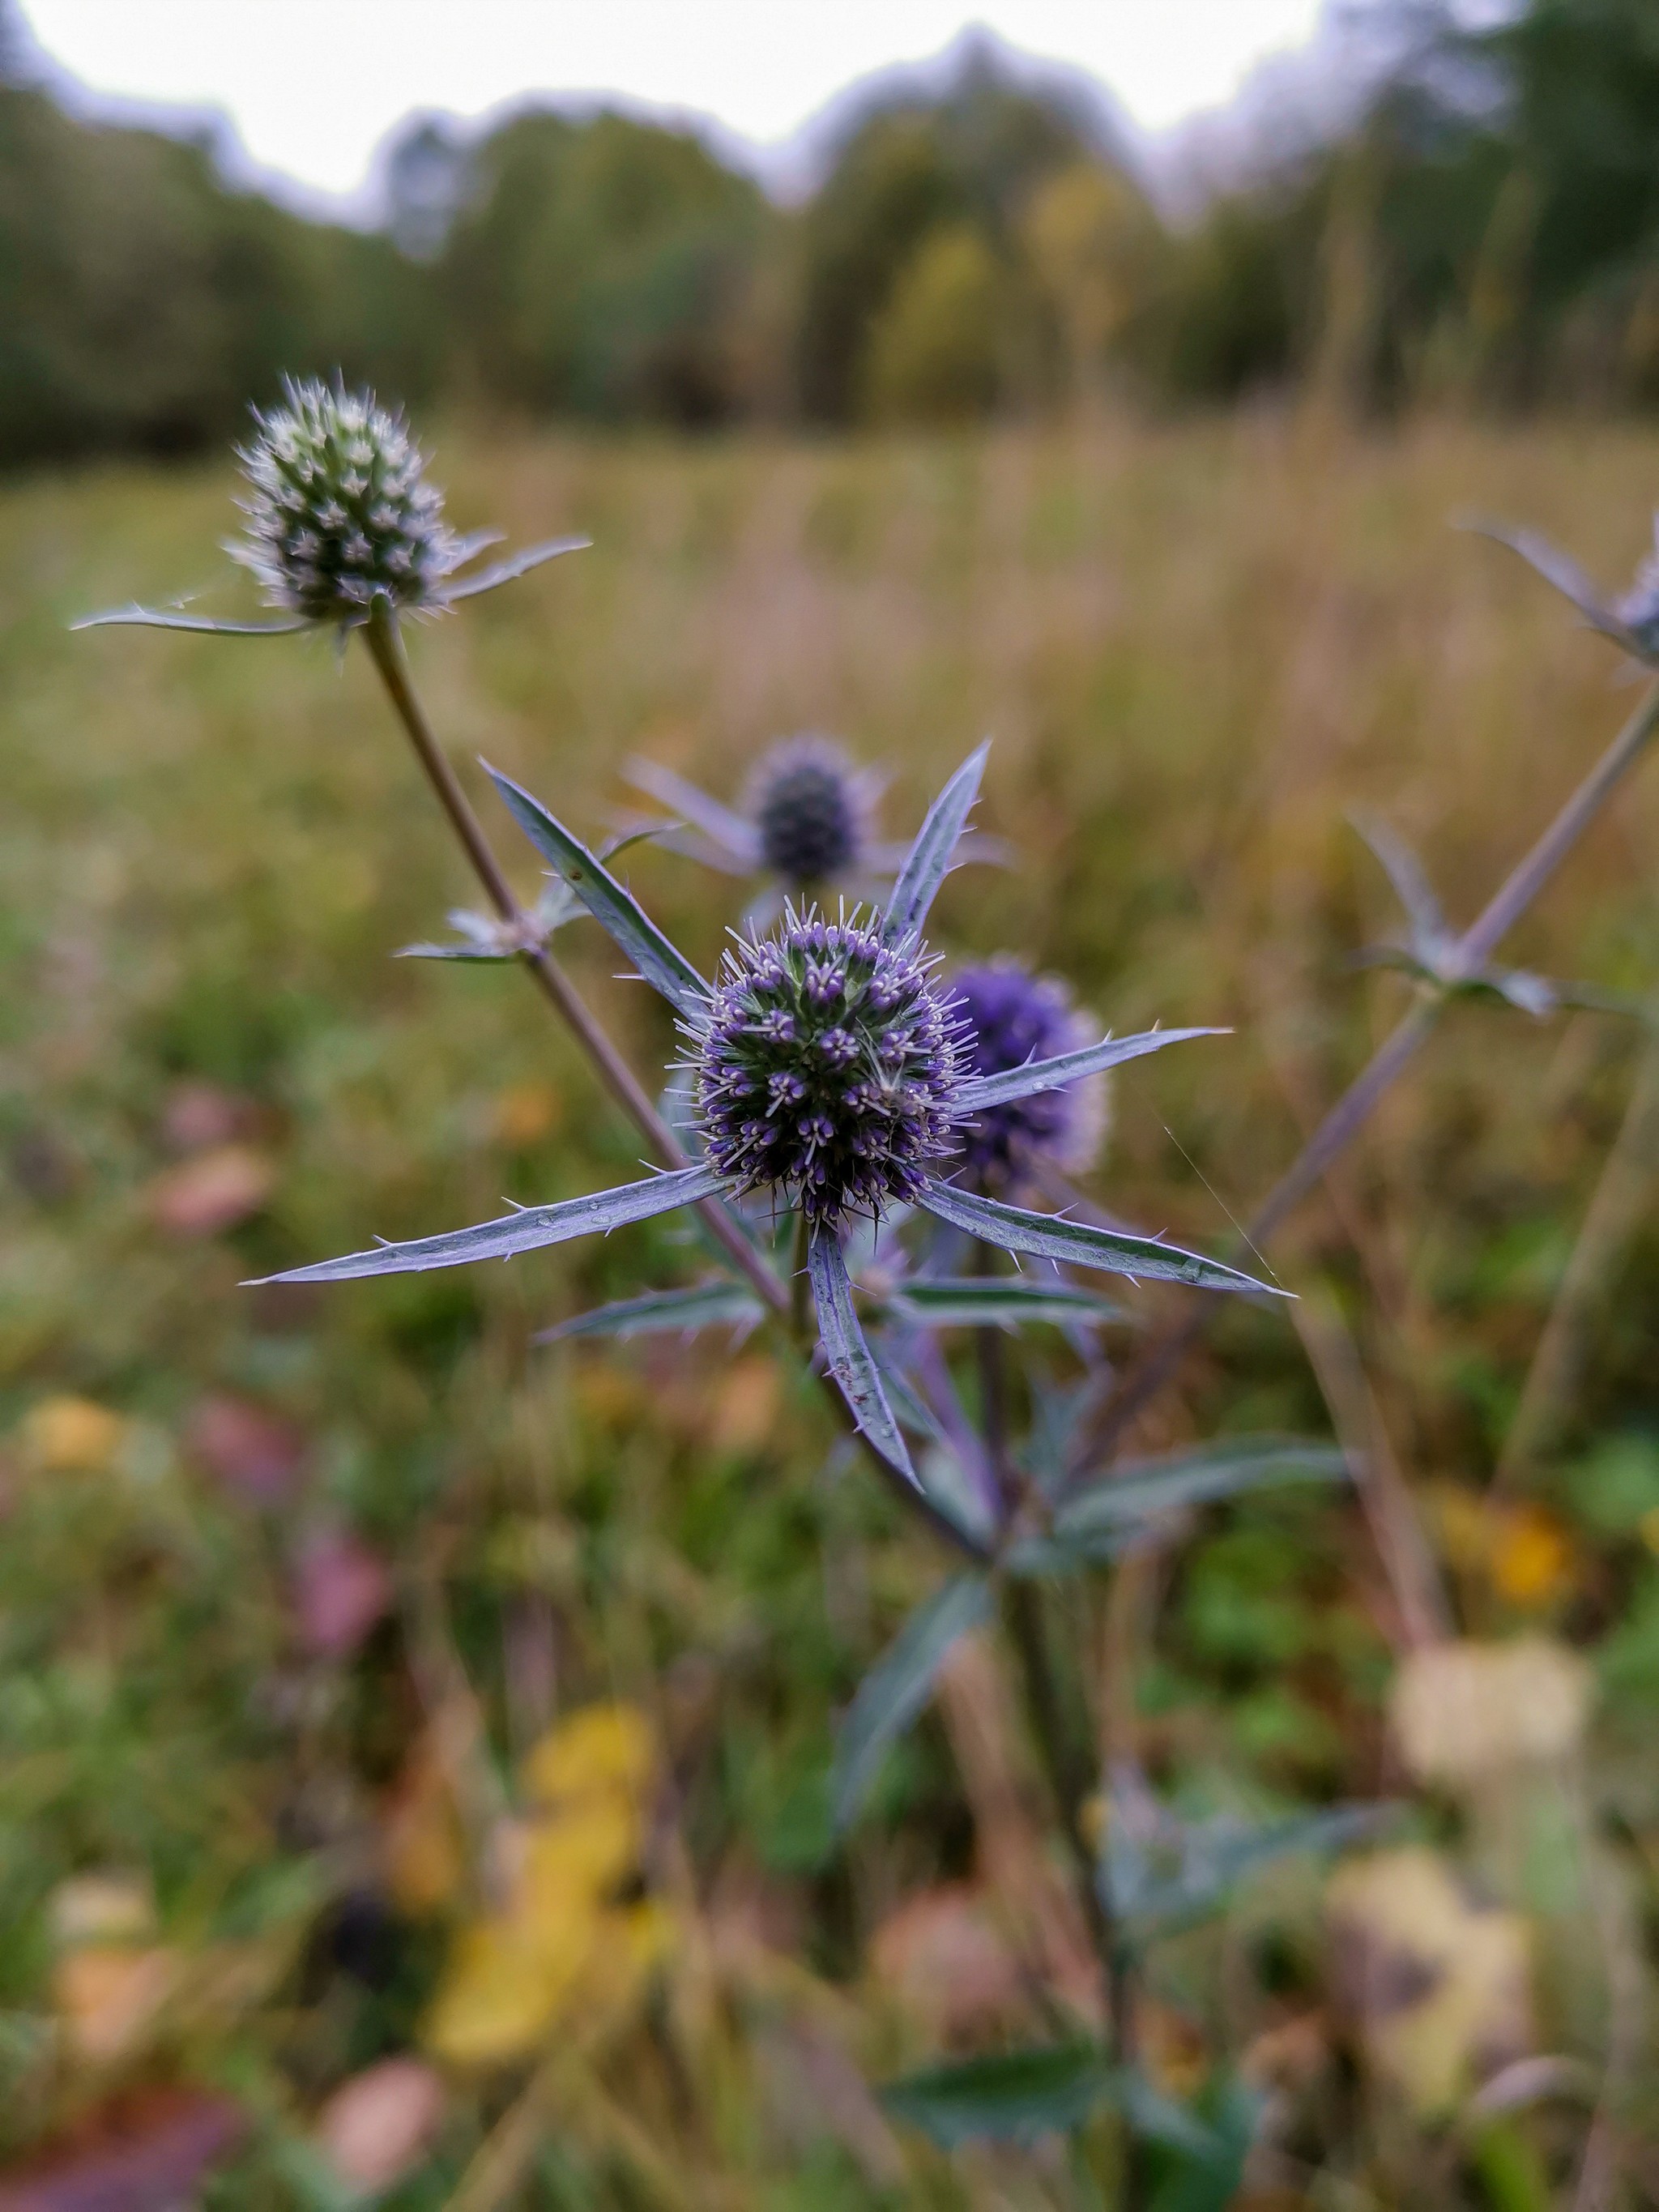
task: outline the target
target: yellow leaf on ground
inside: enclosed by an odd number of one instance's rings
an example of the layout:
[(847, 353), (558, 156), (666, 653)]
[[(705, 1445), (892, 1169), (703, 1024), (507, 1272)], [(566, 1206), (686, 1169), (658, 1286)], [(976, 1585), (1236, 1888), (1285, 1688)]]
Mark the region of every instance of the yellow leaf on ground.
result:
[(36, 1403), (22, 1423), (22, 1441), (27, 1457), (45, 1473), (103, 1472), (111, 1466), (127, 1433), (127, 1423), (120, 1415), (85, 1398), (67, 1395), (50, 1397)]
[(434, 2054), (451, 2064), (471, 2069), (503, 2063), (522, 2057), (538, 2046), (586, 1956), (574, 1959), (562, 1976), (552, 1969), (511, 1920), (478, 1922), (461, 1930), (454, 1940), (441, 1983), (425, 2023), (425, 2039)]
[(637, 1707), (621, 1703), (600, 1703), (584, 1707), (547, 1733), (526, 1756), (520, 1769), (520, 1786), (526, 1802), (550, 1807), (599, 1793), (617, 1793), (635, 1801), (644, 1796), (656, 1754), (650, 1723)]

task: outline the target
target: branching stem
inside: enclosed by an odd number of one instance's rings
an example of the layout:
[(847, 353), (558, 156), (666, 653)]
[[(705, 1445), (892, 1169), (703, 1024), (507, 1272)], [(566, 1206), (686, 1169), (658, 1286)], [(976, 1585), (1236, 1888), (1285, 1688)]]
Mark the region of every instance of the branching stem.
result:
[[(1659, 685), (1656, 685), (1459, 941), (1455, 963), (1468, 973), (1480, 969), (1537, 896), (1659, 731)], [(1262, 1244), (1313, 1189), (1358, 1132), (1436, 1027), (1443, 1002), (1425, 997), (1414, 1005), (1327, 1115), (1246, 1225), (1242, 1241), (1246, 1248)], [(1108, 1458), (1131, 1422), (1171, 1378), (1206, 1325), (1209, 1308), (1196, 1304), (1183, 1319), (1152, 1344), (1109, 1404), (1090, 1443), (1089, 1461), (1096, 1466)]]

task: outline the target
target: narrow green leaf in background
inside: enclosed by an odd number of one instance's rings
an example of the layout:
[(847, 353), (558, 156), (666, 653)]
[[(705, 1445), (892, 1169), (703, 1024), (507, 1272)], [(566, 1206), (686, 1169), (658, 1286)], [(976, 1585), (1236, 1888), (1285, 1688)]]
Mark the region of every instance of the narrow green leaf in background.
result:
[(988, 1619), (992, 1604), (990, 1587), (983, 1577), (969, 1574), (953, 1578), (912, 1615), (886, 1652), (863, 1680), (843, 1722), (837, 1743), (832, 1780), (833, 1820), (837, 1833), (843, 1832), (855, 1817), (886, 1750), (925, 1705), (941, 1664), (957, 1639)]

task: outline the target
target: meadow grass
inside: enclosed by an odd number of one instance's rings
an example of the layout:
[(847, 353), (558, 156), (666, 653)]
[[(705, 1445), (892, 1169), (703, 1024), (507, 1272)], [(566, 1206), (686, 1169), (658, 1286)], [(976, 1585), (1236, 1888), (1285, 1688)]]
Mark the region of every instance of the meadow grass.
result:
[[(821, 1795), (833, 1713), (935, 1564), (858, 1473), (834, 1475), (823, 1413), (749, 1352), (536, 1352), (533, 1329), (701, 1259), (680, 1224), (492, 1268), (300, 1294), (236, 1287), (279, 1267), (624, 1179), (639, 1148), (515, 975), (392, 960), (471, 895), (362, 654), (320, 641), (67, 634), (77, 613), (193, 590), (240, 605), (216, 545), (231, 525), (228, 472), (124, 470), (15, 483), (0, 500), (0, 1420), (7, 1516), (0, 1538), (0, 2048), (2, 2137), (15, 2148), (76, 2109), (104, 2078), (52, 2041), (50, 1898), (76, 1872), (147, 1869), (174, 1941), (257, 1952), (265, 1978), (244, 2000), (170, 2029), (181, 2063), (237, 2080), (275, 2141), (349, 2068), (409, 2039), (425, 1991), (420, 1942), (368, 1994), (316, 1950), (321, 1902), (351, 1876), (449, 1659), (466, 1666), (501, 1758), (595, 1694), (640, 1702), (672, 1746), (688, 1896), (753, 1895), (829, 1982), (858, 1977), (867, 1934), (903, 1896), (966, 1865), (973, 1835), (939, 1725), (892, 1762), (873, 1818), (843, 1854), (828, 1850)], [(891, 770), (884, 816), (897, 836), (981, 734), (995, 738), (981, 817), (1019, 856), (947, 884), (936, 934), (952, 953), (1026, 949), (1115, 1028), (1227, 1023), (1235, 1032), (1128, 1070), (1095, 1196), (1125, 1219), (1218, 1249), (1406, 1001), (1401, 982), (1353, 973), (1351, 956), (1400, 925), (1347, 811), (1382, 811), (1418, 846), (1455, 921), (1468, 921), (1628, 710), (1616, 659), (1507, 555), (1447, 526), (1465, 508), (1535, 523), (1617, 581), (1644, 546), (1659, 440), (1638, 428), (1431, 424), (1369, 438), (1267, 416), (1182, 427), (849, 445), (441, 441), (437, 467), (459, 526), (592, 535), (595, 546), (410, 639), (428, 707), (458, 761), (483, 754), (596, 834), (628, 804), (616, 769), (638, 750), (729, 796), (769, 739), (820, 728)], [(1328, 1279), (1352, 1314), (1407, 1473), (1425, 1498), (1481, 1491), (1632, 1079), (1631, 1024), (1457, 1009), (1342, 1168), (1273, 1249), (1287, 1283)], [(1273, 1801), (1382, 1788), (1388, 1601), (1350, 1504), (1294, 1496), (1216, 1522), (1182, 1560), (1141, 1686), (1146, 1747), (1169, 1773), (1221, 1775)], [(1567, 1565), (1534, 1589), (1456, 1580), (1468, 1627), (1549, 1626), (1609, 1651), (1613, 1723), (1659, 1680), (1655, 1572), (1629, 1528), (1577, 1514), (1572, 1472), (1615, 1443), (1650, 1459), (1659, 1255), (1650, 1212), (1632, 1221), (1563, 1448), (1537, 1476)], [(1659, 769), (1638, 773), (1504, 953), (1553, 975), (1650, 989)], [(1137, 1441), (1324, 1421), (1320, 1398), (1282, 1315), (1230, 1312)], [(348, 1528), (390, 1567), (391, 1613), (349, 1661), (296, 1648), (292, 1589), (309, 1543)], [(182, 1084), (210, 1085), (270, 1194), (221, 1231), (167, 1219)], [(730, 2114), (706, 2120), (696, 2155), (757, 2203), (866, 2202), (872, 2182)], [(204, 1401), (230, 1396), (289, 1425), (305, 1463), (281, 1504), (252, 1504), (191, 1444)], [(742, 894), (648, 848), (629, 860), (634, 887), (705, 968)], [(672, 1050), (660, 1012), (584, 924), (559, 951), (647, 1073)], [(102, 1467), (46, 1467), (31, 1410), (67, 1395), (113, 1410), (126, 1425)], [(1659, 1771), (1615, 1731), (1608, 1755), (1629, 1822), (1659, 1840)], [(236, 2203), (307, 2201), (281, 2160), (246, 2171)], [(537, 875), (492, 800), (488, 817), (523, 894)], [(452, 2178), (491, 2106), (485, 2091), (452, 2126)], [(555, 2177), (523, 2203), (604, 2202)], [(949, 2202), (933, 2167), (895, 2201)]]

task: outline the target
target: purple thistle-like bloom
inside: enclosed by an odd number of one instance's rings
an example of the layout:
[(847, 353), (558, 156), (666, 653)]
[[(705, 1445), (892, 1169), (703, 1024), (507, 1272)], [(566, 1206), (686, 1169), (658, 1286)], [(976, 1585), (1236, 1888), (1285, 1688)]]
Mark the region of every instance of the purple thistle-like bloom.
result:
[[(1026, 1183), (1045, 1161), (1067, 1174), (1084, 1174), (1097, 1158), (1108, 1117), (1108, 1080), (1097, 1073), (1066, 1085), (981, 1109), (960, 1132), (962, 1184), (989, 1193), (1005, 1194)], [(958, 1006), (973, 1036), (967, 1059), (973, 1075), (988, 1077), (1082, 1049), (1097, 1041), (1098, 1027), (1074, 1006), (1065, 987), (1055, 979), (1035, 975), (1013, 958), (1005, 957), (961, 972), (955, 979)]]
[(951, 1148), (962, 1027), (955, 1006), (932, 983), (933, 962), (918, 945), (890, 945), (856, 916), (835, 921), (789, 909), (775, 937), (738, 939), (706, 1009), (685, 1026), (694, 1045), (695, 1112), (709, 1162), (738, 1192), (771, 1191), (782, 1206), (799, 1207), (812, 1226), (836, 1226), (854, 1212), (878, 1216), (893, 1202), (912, 1202)]
[(750, 781), (744, 810), (756, 829), (760, 858), (765, 868), (794, 890), (806, 890), (858, 872), (868, 861), (872, 828), (872, 778), (855, 769), (842, 749), (826, 738), (807, 736), (780, 742), (762, 757)]

